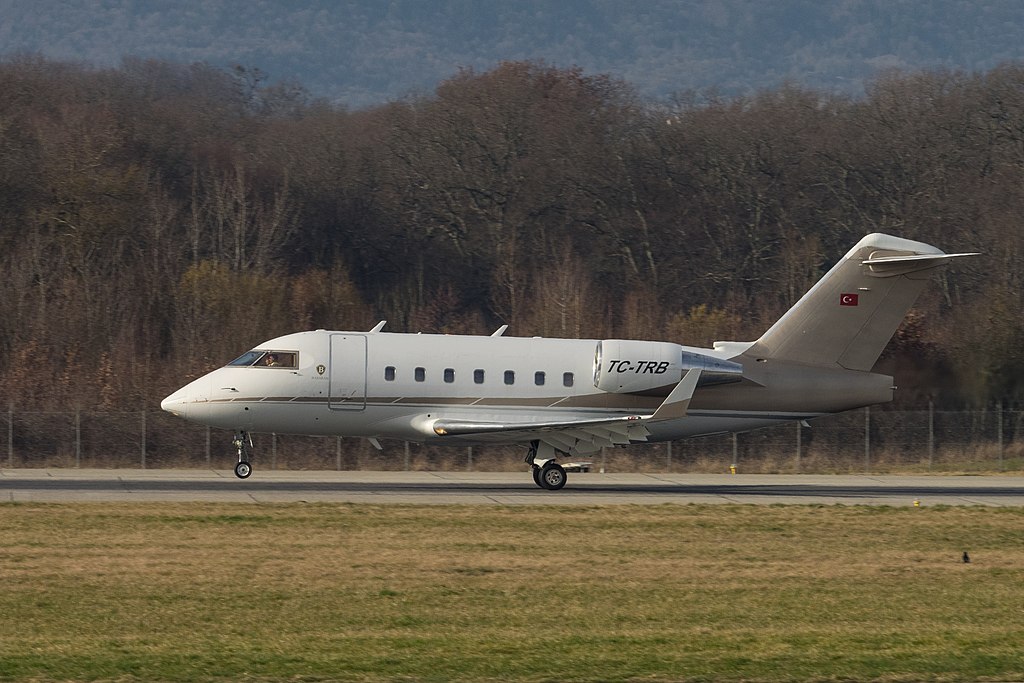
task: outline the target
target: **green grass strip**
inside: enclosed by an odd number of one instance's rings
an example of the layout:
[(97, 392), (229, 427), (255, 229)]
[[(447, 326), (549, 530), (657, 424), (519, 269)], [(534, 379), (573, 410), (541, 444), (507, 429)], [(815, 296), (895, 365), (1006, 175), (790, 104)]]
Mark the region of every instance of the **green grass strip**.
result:
[(749, 506), (565, 507), (165, 504), (0, 504), (0, 680), (61, 681), (897, 681), (1024, 680), (1024, 512), (1018, 509)]

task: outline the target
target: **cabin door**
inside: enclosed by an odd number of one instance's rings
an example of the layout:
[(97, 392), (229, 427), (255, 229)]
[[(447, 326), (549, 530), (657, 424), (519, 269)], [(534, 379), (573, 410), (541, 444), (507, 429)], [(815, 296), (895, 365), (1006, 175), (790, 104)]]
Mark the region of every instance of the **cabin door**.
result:
[(366, 335), (331, 334), (329, 405), (331, 409), (352, 410), (361, 410), (365, 408), (366, 400)]

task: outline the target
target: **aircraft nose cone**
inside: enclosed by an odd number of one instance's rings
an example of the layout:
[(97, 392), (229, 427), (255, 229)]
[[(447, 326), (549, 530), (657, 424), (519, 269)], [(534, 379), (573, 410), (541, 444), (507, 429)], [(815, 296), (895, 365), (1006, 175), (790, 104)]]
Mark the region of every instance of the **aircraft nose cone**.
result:
[(186, 396), (180, 391), (172, 394), (162, 400), (160, 405), (161, 409), (172, 414), (180, 417), (184, 417), (186, 413)]

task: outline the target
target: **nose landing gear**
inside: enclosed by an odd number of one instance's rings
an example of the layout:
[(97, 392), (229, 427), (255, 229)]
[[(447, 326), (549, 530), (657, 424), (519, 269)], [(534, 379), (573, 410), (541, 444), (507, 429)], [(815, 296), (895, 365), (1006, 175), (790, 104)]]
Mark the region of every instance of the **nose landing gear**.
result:
[(232, 444), (237, 448), (237, 464), (235, 465), (234, 472), (237, 477), (241, 479), (248, 478), (252, 472), (252, 467), (249, 461), (252, 451), (252, 442), (251, 435), (243, 431), (239, 431), (234, 434)]

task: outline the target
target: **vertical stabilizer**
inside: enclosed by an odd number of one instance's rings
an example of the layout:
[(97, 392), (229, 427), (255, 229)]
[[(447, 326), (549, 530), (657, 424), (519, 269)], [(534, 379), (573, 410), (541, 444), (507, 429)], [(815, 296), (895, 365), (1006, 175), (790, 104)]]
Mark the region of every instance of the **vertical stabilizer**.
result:
[(955, 257), (969, 254), (947, 254), (930, 245), (875, 232), (865, 237), (744, 353), (759, 359), (774, 359), (821, 366), (834, 366), (869, 372), (931, 276)]

